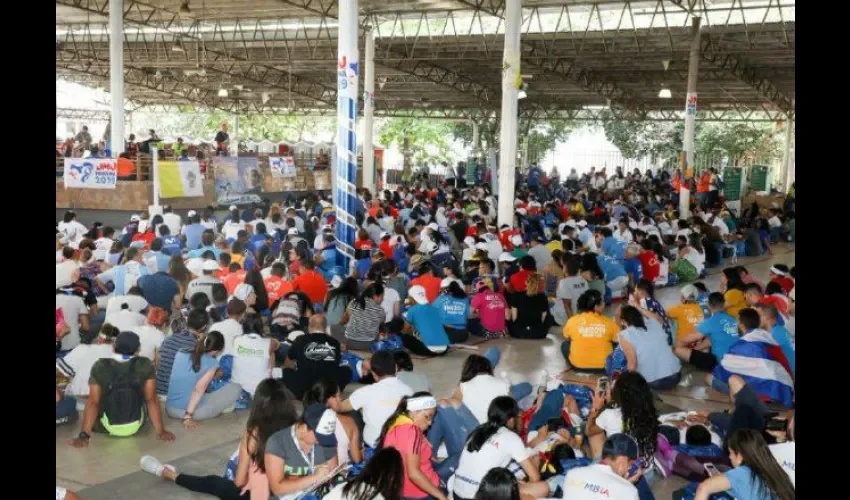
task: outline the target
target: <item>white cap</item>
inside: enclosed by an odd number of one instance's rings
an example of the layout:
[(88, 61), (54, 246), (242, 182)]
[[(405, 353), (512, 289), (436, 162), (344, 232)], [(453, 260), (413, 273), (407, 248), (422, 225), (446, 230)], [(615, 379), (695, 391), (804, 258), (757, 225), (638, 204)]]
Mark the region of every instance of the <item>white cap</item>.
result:
[(330, 224), (326, 224), (322, 226), (322, 230), (324, 231), (329, 230), (333, 230), (333, 226)]
[(234, 297), (244, 301), (249, 297), (251, 293), (254, 293), (254, 289), (252, 285), (244, 283), (238, 285), (235, 290), (233, 296)]
[(455, 281), (456, 281), (456, 279), (448, 277), (444, 278), (441, 282), (441, 288), (448, 288), (451, 283)]
[(432, 222), (426, 226), (427, 228), (432, 230), (433, 231), (439, 231), (439, 227), (436, 223)]
[(141, 220), (140, 216), (136, 214), (132, 214), (130, 218), (130, 221), (137, 222)]
[(219, 270), (219, 266), (217, 262), (214, 260), (205, 260), (202, 265), (202, 270), (205, 271), (215, 271)]
[(517, 259), (509, 252), (503, 252), (499, 257), (498, 261), (501, 262), (513, 262)]
[(199, 258), (193, 258), (189, 259), (186, 263), (186, 267), (188, 268), (190, 272), (196, 276), (202, 275), (204, 260), (198, 257)]
[(229, 211), (239, 210), (237, 209), (239, 208), (235, 205), (230, 205), (229, 207)]
[(587, 226), (587, 222), (583, 220), (581, 220), (576, 223), (578, 227), (585, 227)]
[(389, 233), (385, 231), (383, 232), (381, 232), (379, 238), (381, 239), (388, 238), (390, 237), (390, 233)]
[(292, 227), (294, 228), (290, 228), (287, 232), (288, 235), (299, 235), (297, 228)]
[(339, 287), (342, 283), (343, 282), (343, 278), (339, 275), (334, 275), (334, 276), (331, 280), (330, 284), (333, 289), (335, 289)]
[(516, 235), (511, 236), (510, 240), (513, 245), (517, 246), (522, 245), (523, 241), (522, 236), (518, 235), (514, 234)]
[(475, 246), (475, 240), (472, 236), (468, 236), (464, 238), (463, 243), (469, 247), (471, 248)]
[(538, 208), (542, 206), (541, 203), (535, 200), (533, 200), (528, 203), (529, 208), (530, 207), (538, 207)]
[(524, 208), (521, 208), (517, 209), (517, 212), (521, 214), (522, 215), (527, 215), (527, 210)]
[(436, 243), (432, 241), (427, 241), (425, 244), (424, 249), (426, 253), (432, 253), (436, 251), (439, 247), (438, 247), (437, 243)]
[(698, 297), (699, 291), (693, 284), (688, 284), (683, 286), (680, 290), (681, 296), (687, 300), (694, 300)]
[(474, 246), (475, 249), (486, 251), (488, 250), (488, 246), (486, 243), (482, 242), (478, 243), (477, 242)]
[(301, 330), (298, 330), (291, 332), (288, 334), (286, 339), (288, 343), (291, 343), (296, 339), (301, 336), (306, 335), (304, 334), (306, 333)]
[(569, 220), (564, 223), (565, 225), (566, 226), (574, 228), (574, 229), (577, 228), (577, 223), (573, 220)]
[(420, 285), (415, 285), (409, 289), (408, 294), (413, 300), (419, 304), (429, 304), (426, 291), (424, 287)]
[(194, 210), (189, 210), (187, 214), (188, 217), (193, 217), (198, 213)]

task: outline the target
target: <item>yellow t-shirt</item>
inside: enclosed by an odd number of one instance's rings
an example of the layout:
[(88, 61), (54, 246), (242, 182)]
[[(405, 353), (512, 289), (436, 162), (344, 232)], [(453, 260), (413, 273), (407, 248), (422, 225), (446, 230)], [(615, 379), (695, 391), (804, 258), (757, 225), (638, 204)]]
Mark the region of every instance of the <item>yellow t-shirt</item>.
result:
[(678, 338), (695, 333), (697, 325), (703, 321), (704, 317), (702, 309), (699, 304), (691, 303), (681, 304), (668, 308), (666, 312), (669, 317), (677, 322), (677, 330), (676, 337)]
[(736, 320), (740, 311), (747, 306), (745, 295), (742, 291), (736, 289), (732, 289), (725, 292), (724, 297), (727, 307), (726, 312)]
[(563, 250), (563, 247), (561, 242), (557, 240), (553, 240), (546, 244), (545, 246), (547, 250), (550, 254), (556, 250)]
[(563, 331), (565, 338), (571, 340), (569, 358), (570, 364), (581, 369), (597, 369), (604, 368), (606, 359), (613, 351), (612, 343), (616, 341), (620, 329), (614, 320), (594, 312), (586, 312), (575, 315), (568, 320)]
[(570, 211), (575, 214), (578, 215), (585, 215), (585, 209), (583, 204), (579, 202), (577, 202), (577, 203), (570, 207)]

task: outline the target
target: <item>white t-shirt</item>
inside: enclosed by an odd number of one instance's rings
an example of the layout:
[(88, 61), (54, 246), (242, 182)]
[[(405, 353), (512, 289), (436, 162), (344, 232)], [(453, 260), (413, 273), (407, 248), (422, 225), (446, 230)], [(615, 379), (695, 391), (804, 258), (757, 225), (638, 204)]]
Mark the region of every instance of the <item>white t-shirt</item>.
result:
[(65, 321), (70, 329), (69, 333), (61, 339), (61, 351), (68, 351), (78, 346), (81, 342), (80, 331), (80, 322), (79, 317), (83, 314), (90, 314), (82, 298), (76, 295), (56, 294), (56, 308), (62, 309)]
[(132, 330), (138, 335), (140, 342), (140, 349), (138, 355), (140, 357), (145, 357), (153, 361), (155, 357), (155, 351), (159, 349), (165, 338), (164, 333), (152, 325), (146, 324)]
[(149, 304), (144, 297), (136, 295), (120, 295), (109, 298), (106, 309), (106, 318), (120, 311), (123, 303), (128, 304), (128, 310), (136, 313), (140, 313), (147, 308)]
[(83, 237), (89, 230), (86, 226), (73, 219), (72, 221), (67, 223), (61, 221), (56, 228), (65, 235), (69, 242), (78, 243), (83, 239)]
[(567, 473), (563, 483), (563, 498), (574, 500), (599, 500), (603, 498), (621, 500), (638, 500), (639, 496), (636, 487), (626, 479), (619, 476), (608, 465), (600, 464), (596, 464), (573, 469)]
[(607, 436), (610, 436), (614, 434), (623, 432), (623, 422), (621, 409), (617, 408), (611, 408), (601, 411), (596, 420), (596, 425), (605, 431)]
[(704, 271), (705, 267), (705, 259), (706, 261), (705, 253), (699, 253), (694, 247), (689, 247), (689, 251), (685, 254), (684, 258), (693, 264), (696, 269), (700, 274)]
[(76, 396), (89, 396), (89, 380), (92, 368), (97, 360), (105, 358), (111, 358), (114, 352), (112, 344), (81, 344), (76, 347), (62, 359), (56, 358), (56, 368), (66, 376), (70, 378), (70, 382), (66, 389), (66, 394)]
[(70, 260), (66, 260), (56, 265), (56, 289), (70, 285), (73, 281), (73, 275), (75, 271), (79, 270), (79, 264), (71, 258)]
[(780, 227), (782, 226), (782, 222), (778, 216), (774, 215), (768, 219), (768, 224), (771, 229), (775, 228)]
[(170, 234), (175, 235), (181, 234), (182, 223), (181, 218), (179, 215), (172, 212), (168, 213), (165, 213), (162, 215), (163, 219), (163, 223), (169, 228)]
[(391, 321), (394, 317), (394, 305), (400, 301), (400, 296), (397, 291), (390, 287), (385, 287), (384, 292), (383, 299), (381, 305), (386, 314), (385, 321), (387, 322)]
[(383, 426), (387, 420), (395, 411), (402, 397), (412, 395), (413, 391), (405, 384), (395, 377), (388, 377), (374, 384), (365, 386), (354, 391), (349, 398), (353, 410), (361, 410), (365, 425), (363, 433), (364, 443), (371, 447), (375, 447)]
[(723, 219), (719, 217), (715, 217), (714, 221), (713, 221), (712, 225), (717, 228), (721, 236), (725, 236), (729, 234), (729, 230), (728, 226)]
[(788, 441), (788, 442), (769, 445), (770, 450), (777, 462), (788, 475), (793, 485), (796, 486), (795, 477), (795, 441)]
[(208, 330), (209, 332), (216, 331), (220, 332), (223, 335), (225, 343), (225, 347), (222, 353), (224, 355), (228, 354), (232, 355), (235, 353), (234, 340), (245, 333), (241, 324), (237, 321), (231, 318), (225, 320), (211, 325)]
[(489, 438), (478, 452), (470, 452), (465, 446), (460, 457), (459, 463), (455, 472), (454, 489), (455, 494), (464, 498), (474, 498), (485, 475), (493, 468), (504, 468), (512, 461), (520, 463), (536, 453), (526, 448), (521, 438), (515, 433), (502, 426), (492, 437)]
[(654, 282), (654, 285), (658, 287), (666, 286), (669, 280), (669, 264), (668, 260), (663, 260), (665, 261), (660, 261), (659, 273)]
[(472, 379), (466, 382), (462, 382), (460, 386), (463, 397), (463, 402), (481, 424), (487, 421), (488, 410), (491, 403), (496, 397), (510, 395), (510, 385), (504, 380), (491, 375), (483, 374), (479, 374)]
[(270, 356), (271, 340), (253, 333), (240, 336), (233, 340), (233, 363), (231, 380), (235, 383), (241, 385), (244, 390), (253, 396), (258, 384), (271, 375), (271, 360)]
[(104, 322), (116, 327), (120, 331), (134, 331), (145, 324), (146, 320), (144, 316), (138, 313), (127, 310), (121, 310), (111, 315), (107, 315)]
[(226, 239), (236, 239), (239, 231), (245, 229), (245, 223), (242, 221), (236, 223), (230, 220), (223, 224), (222, 228), (222, 232)]
[(627, 230), (621, 232), (619, 228), (613, 232), (613, 237), (617, 240), (622, 241), (630, 244), (633, 240), (633, 236), (630, 230), (626, 229)]

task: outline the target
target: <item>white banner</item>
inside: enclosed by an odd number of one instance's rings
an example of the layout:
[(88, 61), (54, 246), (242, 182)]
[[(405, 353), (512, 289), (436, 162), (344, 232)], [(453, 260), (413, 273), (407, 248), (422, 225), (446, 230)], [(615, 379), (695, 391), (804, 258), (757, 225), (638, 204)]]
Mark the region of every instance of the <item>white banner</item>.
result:
[(296, 177), (296, 168), (294, 158), (290, 156), (285, 157), (269, 157), (269, 164), (272, 176), (277, 178), (284, 177)]
[(116, 160), (107, 158), (66, 158), (64, 162), (64, 182), (65, 188), (115, 189), (117, 182), (117, 171)]

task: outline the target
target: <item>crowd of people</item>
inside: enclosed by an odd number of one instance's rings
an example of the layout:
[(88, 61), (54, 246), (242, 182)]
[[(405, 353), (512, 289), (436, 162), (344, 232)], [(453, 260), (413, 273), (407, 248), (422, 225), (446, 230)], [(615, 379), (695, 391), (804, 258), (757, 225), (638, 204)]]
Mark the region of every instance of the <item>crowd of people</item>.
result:
[[(323, 193), (229, 210), (220, 220), (213, 207), (181, 217), (166, 205), (161, 214), (134, 214), (122, 228), (82, 224), (71, 210), (56, 227), (56, 315), (57, 425), (80, 425), (72, 447), (98, 446), (93, 432), (128, 439), (150, 424), (159, 440), (175, 440), (168, 427), (194, 428), (227, 412), (249, 410), (248, 424), (224, 475), (191, 476), (150, 456), (141, 457), (141, 468), (180, 487), (229, 499), (301, 498), (366, 499), (438, 499), (619, 498), (652, 499), (652, 483), (673, 472), (692, 481), (681, 497), (703, 499), (722, 491), (740, 500), (794, 498), (795, 268), (774, 263), (768, 283), (760, 283), (742, 266), (723, 267), (728, 258), (769, 252), (771, 243), (793, 239), (794, 206), (728, 210), (709, 171), (706, 195), (699, 196), (688, 218), (678, 212), (678, 173), (571, 173), (563, 183), (534, 167), (519, 182), (510, 224), (498, 224), (497, 201), (487, 185), (468, 186), (415, 184), (375, 194), (360, 189), (354, 255), (349, 268), (342, 267), (335, 236), (337, 214)], [(561, 331), (565, 369), (599, 376), (595, 388), (545, 373), (531, 384), (497, 371), (501, 353), (496, 346), (467, 356), (455, 388), (435, 388), (413, 362), (463, 351), (456, 346), (477, 339), (543, 339)], [(731, 412), (658, 415), (654, 403), (658, 393), (692, 385), (701, 372), (713, 389), (729, 395)], [(660, 287), (677, 287), (682, 303), (665, 307), (654, 296)], [(721, 288), (710, 291), (701, 280), (712, 267), (721, 269)]]

